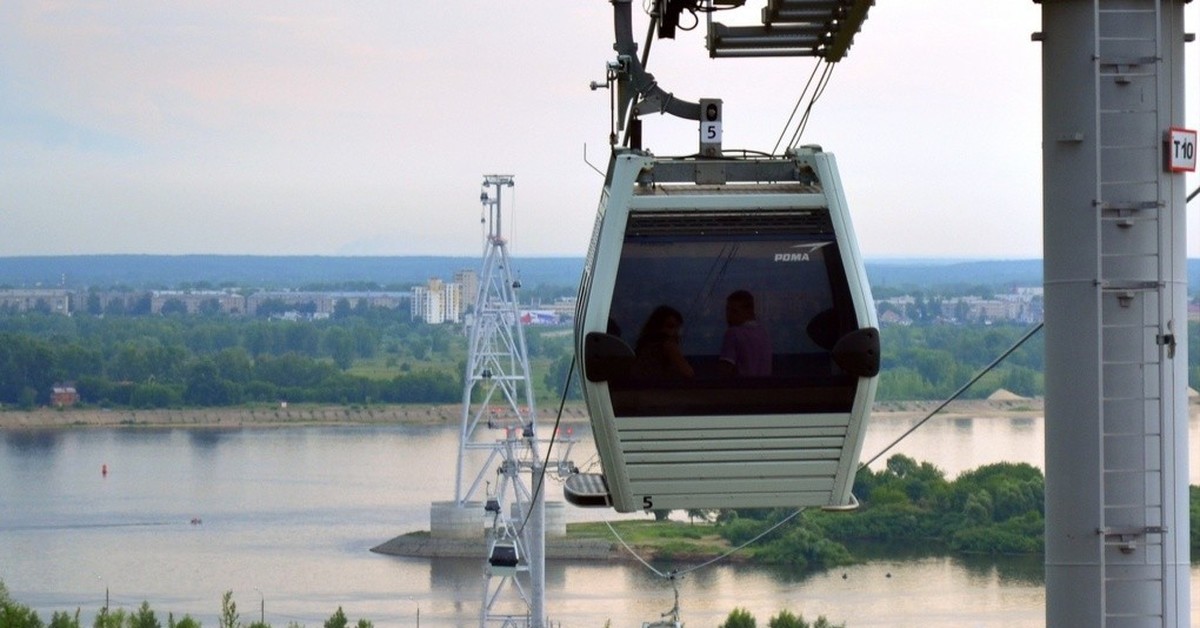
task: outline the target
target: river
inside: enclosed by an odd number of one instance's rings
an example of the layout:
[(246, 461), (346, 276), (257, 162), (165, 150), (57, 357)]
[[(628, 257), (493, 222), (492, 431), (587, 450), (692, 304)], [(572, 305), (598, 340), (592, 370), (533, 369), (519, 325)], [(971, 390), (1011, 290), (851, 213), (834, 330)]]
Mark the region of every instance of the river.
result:
[[(0, 576), (15, 599), (33, 607), (47, 621), (52, 611), (81, 609), (86, 624), (109, 596), (111, 606), (132, 609), (147, 599), (165, 625), (167, 611), (190, 614), (208, 626), (216, 626), (222, 592), (231, 589), (245, 623), (260, 618), (281, 628), (292, 622), (318, 627), (340, 605), (352, 621), (365, 617), (380, 627), (415, 625), (417, 616), (428, 626), (477, 626), (482, 593), (482, 561), (397, 558), (370, 553), (369, 548), (403, 532), (428, 529), (429, 502), (452, 497), (457, 430), (448, 427), (352, 426), (220, 429), (161, 429), (99, 428), (0, 432)], [(819, 614), (850, 626), (1043, 626), (1044, 595), (1040, 562), (1021, 559), (995, 561), (916, 555), (902, 559), (886, 558), (807, 577), (723, 563), (689, 574), (680, 584), (682, 618), (691, 627), (717, 626), (734, 606), (748, 608), (762, 623), (783, 608), (814, 620)], [(671, 585), (636, 563), (549, 562), (547, 570), (547, 611), (553, 624), (565, 626), (639, 626), (672, 606)], [(936, 464), (952, 475), (1000, 459), (1042, 464), (1042, 418), (935, 419), (893, 450)], [(872, 424), (863, 453), (867, 459), (913, 424), (911, 420), (880, 418)], [(604, 512), (569, 510), (569, 521), (609, 516)], [(1199, 572), (1192, 569), (1193, 599), (1198, 599)], [(589, 453), (580, 445), (572, 457), (581, 462)]]

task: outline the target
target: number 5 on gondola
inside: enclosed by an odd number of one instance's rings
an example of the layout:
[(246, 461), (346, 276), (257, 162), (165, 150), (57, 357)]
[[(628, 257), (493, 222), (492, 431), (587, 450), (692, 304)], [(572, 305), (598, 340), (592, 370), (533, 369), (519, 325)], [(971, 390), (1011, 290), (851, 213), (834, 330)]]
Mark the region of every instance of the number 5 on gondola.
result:
[(806, 506), (844, 508), (856, 505), (851, 489), (881, 360), (875, 311), (832, 155), (810, 146), (783, 158), (657, 158), (639, 151), (617, 151), (611, 160), (580, 287), (575, 335), (584, 381), (584, 395), (604, 473), (571, 475), (565, 486), (565, 499), (579, 506), (610, 506), (619, 511)]

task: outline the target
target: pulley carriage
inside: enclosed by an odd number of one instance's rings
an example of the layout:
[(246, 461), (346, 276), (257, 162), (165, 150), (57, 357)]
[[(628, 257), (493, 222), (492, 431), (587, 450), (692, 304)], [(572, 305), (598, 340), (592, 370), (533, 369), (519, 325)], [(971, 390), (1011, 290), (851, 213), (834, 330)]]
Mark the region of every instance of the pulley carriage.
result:
[(790, 506), (848, 507), (855, 503), (850, 493), (879, 366), (878, 332), (873, 305), (832, 156), (810, 146), (781, 158), (658, 158), (636, 150), (618, 150), (611, 161), (582, 280), (576, 319), (576, 341), (584, 378), (584, 394), (604, 475), (576, 475), (566, 482), (566, 498), (577, 505), (610, 506), (619, 511)]

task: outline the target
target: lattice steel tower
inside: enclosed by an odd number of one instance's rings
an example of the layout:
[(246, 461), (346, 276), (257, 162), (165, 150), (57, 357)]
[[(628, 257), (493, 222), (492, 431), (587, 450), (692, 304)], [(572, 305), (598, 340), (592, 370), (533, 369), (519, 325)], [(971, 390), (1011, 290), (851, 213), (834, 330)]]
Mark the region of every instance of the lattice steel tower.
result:
[[(487, 230), (482, 269), (469, 325), (469, 346), (464, 381), (460, 443), (456, 476), (456, 503), (462, 508), (476, 507), (481, 489), (484, 493), (488, 553), (485, 571), (481, 625), (544, 626), (544, 492), (530, 490), (541, 471), (536, 425), (536, 412), (527, 349), (519, 315), (516, 291), (520, 285), (513, 275), (502, 225), (502, 189), (514, 187), (512, 175), (485, 175), (480, 198)], [(467, 470), (472, 452), (487, 452), (486, 460), (469, 476)], [(534, 482), (526, 485), (520, 472), (530, 471)]]

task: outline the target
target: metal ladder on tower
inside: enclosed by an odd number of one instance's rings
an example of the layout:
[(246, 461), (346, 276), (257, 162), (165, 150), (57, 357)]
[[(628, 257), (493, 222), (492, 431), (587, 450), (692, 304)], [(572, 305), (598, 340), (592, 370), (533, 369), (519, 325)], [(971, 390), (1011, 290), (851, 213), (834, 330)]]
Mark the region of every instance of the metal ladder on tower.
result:
[(1162, 55), (1162, 1), (1094, 0), (1094, 65), (1096, 114), (1096, 278), (1100, 339), (1101, 432), (1097, 455), (1103, 480), (1097, 529), (1105, 625), (1161, 625), (1164, 603), (1162, 597), (1165, 531), (1163, 461), (1165, 456), (1162, 420), (1165, 386), (1162, 361), (1174, 354), (1174, 335), (1165, 321), (1170, 311), (1159, 244), (1163, 236), (1161, 217), (1166, 205), (1154, 165), (1161, 162), (1160, 90)]

